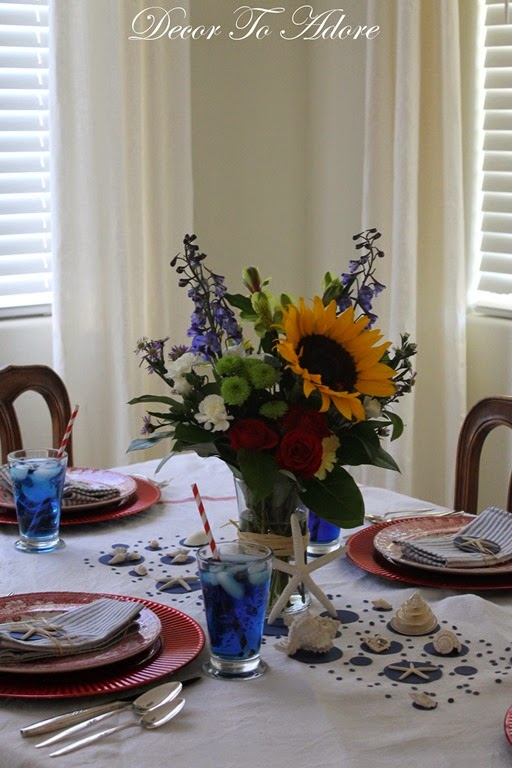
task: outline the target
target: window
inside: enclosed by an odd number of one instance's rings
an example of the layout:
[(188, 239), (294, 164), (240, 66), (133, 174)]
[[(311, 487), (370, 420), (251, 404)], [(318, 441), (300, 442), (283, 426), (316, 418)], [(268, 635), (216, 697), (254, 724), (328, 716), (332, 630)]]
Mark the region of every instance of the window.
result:
[(48, 0), (0, 0), (0, 317), (50, 313), (51, 300), (51, 252), (49, 162), (48, 99)]

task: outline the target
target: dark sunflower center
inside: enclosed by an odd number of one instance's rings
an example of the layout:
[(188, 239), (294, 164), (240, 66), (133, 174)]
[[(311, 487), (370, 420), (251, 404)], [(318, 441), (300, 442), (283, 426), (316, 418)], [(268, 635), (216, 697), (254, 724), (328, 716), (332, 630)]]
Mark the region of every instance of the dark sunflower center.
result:
[(301, 347), (299, 353), (299, 359), (300, 365), (311, 373), (320, 375), (322, 383), (334, 391), (346, 391), (350, 392), (354, 390), (357, 376), (355, 361), (347, 350), (333, 339), (320, 334), (312, 334), (301, 339)]

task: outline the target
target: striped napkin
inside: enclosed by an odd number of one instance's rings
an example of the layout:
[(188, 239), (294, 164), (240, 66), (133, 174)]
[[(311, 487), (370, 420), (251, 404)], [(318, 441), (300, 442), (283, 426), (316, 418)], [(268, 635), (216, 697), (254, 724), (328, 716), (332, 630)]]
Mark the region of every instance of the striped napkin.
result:
[(404, 558), (419, 563), (441, 567), (455, 567), (459, 568), (484, 567), (512, 560), (512, 514), (496, 507), (489, 507), (468, 524), (455, 533), (448, 535), (434, 535), (416, 538), (412, 541), (397, 540), (393, 542), (400, 547)]
[(25, 621), (6, 622), (0, 625), (0, 661), (2, 665), (11, 663), (33, 661), (46, 658), (68, 656), (103, 649), (116, 644), (122, 639), (138, 628), (136, 620), (142, 609), (141, 603), (119, 600), (111, 598), (100, 599), (50, 618), (29, 618)]
[[(69, 479), (65, 481), (63, 496), (63, 506), (72, 506), (112, 499), (114, 500), (120, 497), (120, 490), (114, 486), (97, 482), (74, 480), (70, 481)], [(8, 465), (0, 465), (0, 486), (10, 494), (13, 495), (12, 483), (11, 482)]]

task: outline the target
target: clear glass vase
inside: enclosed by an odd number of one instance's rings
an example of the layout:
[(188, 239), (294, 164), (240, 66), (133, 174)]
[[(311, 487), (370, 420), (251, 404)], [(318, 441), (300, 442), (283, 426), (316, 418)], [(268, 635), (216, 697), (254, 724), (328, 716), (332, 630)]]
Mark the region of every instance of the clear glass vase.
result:
[[(235, 485), (239, 514), (239, 530), (241, 537), (269, 546), (274, 552), (274, 557), (293, 563), (293, 544), (291, 530), (291, 514), (297, 513), (304, 538), (304, 549), (306, 550), (308, 535), (308, 511), (300, 502), (295, 483), (284, 478), (277, 483), (270, 494), (255, 503), (250, 491), (243, 481), (235, 477)], [(290, 578), (289, 574), (274, 568), (271, 580), (266, 615), (269, 615), (274, 605), (287, 585)], [(306, 609), (310, 603), (310, 594), (301, 582), (288, 601), (282, 613), (286, 615), (296, 613)]]

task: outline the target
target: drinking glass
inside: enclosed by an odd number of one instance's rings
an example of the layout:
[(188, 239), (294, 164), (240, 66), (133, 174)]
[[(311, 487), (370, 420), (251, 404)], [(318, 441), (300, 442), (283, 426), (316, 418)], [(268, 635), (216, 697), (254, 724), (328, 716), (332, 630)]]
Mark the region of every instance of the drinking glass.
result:
[(331, 552), (338, 548), (340, 539), (340, 528), (326, 521), (309, 511), (308, 520), (308, 527), (310, 536), (307, 548), (308, 554), (317, 556)]
[(59, 537), (61, 506), (67, 463), (67, 455), (64, 451), (60, 457), (57, 449), (29, 449), (15, 451), (8, 454), (9, 472), (13, 488), (20, 538), (15, 544), (16, 549), (26, 552), (49, 552), (61, 547), (65, 544)]
[(210, 659), (202, 668), (209, 676), (221, 679), (254, 679), (265, 673), (267, 666), (259, 656), (272, 567), (272, 550), (268, 547), (250, 542), (233, 541), (216, 544), (220, 559), (214, 559), (209, 545), (201, 547), (197, 554), (210, 646)]

